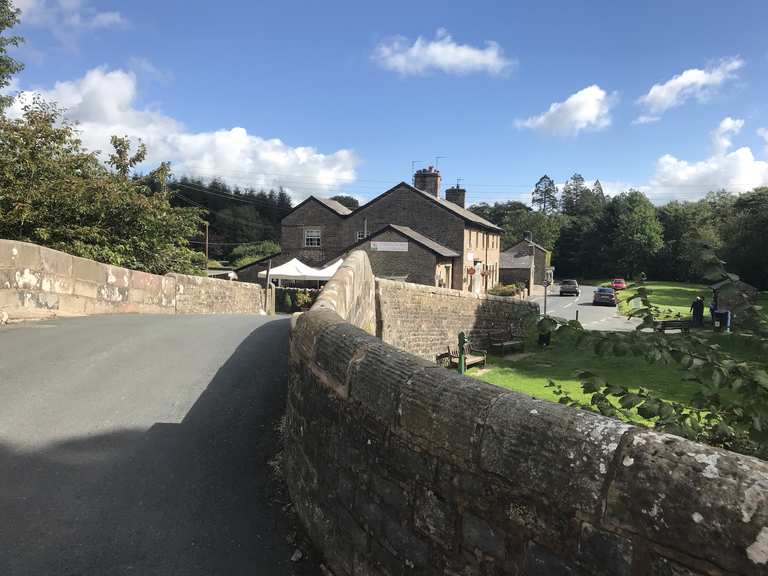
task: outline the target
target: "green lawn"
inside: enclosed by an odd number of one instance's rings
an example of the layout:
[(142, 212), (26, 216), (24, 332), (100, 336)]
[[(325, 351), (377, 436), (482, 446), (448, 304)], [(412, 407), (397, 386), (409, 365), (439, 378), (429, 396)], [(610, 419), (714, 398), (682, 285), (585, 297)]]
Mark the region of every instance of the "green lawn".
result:
[[(697, 296), (703, 297), (707, 306), (712, 299), (712, 290), (705, 285), (674, 282), (661, 282), (649, 281), (644, 283), (650, 292), (650, 299), (651, 303), (661, 308), (660, 318), (673, 318), (679, 315), (683, 317), (690, 317), (690, 305)], [(631, 288), (618, 292), (619, 312), (623, 314), (628, 314), (630, 310), (629, 298), (637, 292)]]
[[(545, 400), (559, 401), (553, 389), (546, 386), (550, 378), (560, 384), (575, 400), (588, 400), (589, 396), (583, 393), (579, 381), (574, 375), (577, 371), (588, 370), (604, 378), (610, 383), (620, 385), (635, 390), (640, 387), (653, 391), (660, 397), (669, 401), (687, 404), (697, 389), (697, 383), (682, 380), (683, 370), (674, 364), (649, 363), (643, 358), (632, 356), (597, 355), (587, 346), (576, 349), (569, 343), (555, 344), (542, 350), (537, 349), (524, 358), (514, 361), (491, 356), (486, 369), (472, 368), (467, 374), (492, 384)], [(736, 334), (712, 334), (707, 337), (740, 360), (765, 364), (766, 359), (758, 341)], [(635, 416), (635, 420), (643, 422), (642, 418)]]
[(695, 385), (680, 379), (682, 372), (675, 367), (658, 363), (650, 364), (643, 359), (630, 356), (597, 356), (589, 348), (574, 349), (572, 345), (552, 346), (516, 361), (512, 361), (494, 357), (489, 359), (489, 368), (485, 370), (473, 368), (467, 374), (495, 385), (518, 391), (539, 398), (557, 401), (557, 396), (546, 385), (549, 379), (557, 381), (574, 397), (587, 398), (582, 392), (579, 381), (574, 375), (578, 370), (590, 370), (605, 378), (609, 382), (632, 388), (643, 387), (654, 391), (662, 397), (670, 401), (687, 402), (695, 391)]

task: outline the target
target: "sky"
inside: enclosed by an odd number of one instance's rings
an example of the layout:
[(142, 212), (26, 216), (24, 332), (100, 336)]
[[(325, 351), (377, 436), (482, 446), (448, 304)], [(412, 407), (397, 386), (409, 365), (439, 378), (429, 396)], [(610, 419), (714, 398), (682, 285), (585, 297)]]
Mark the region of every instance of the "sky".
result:
[(768, 3), (757, 0), (724, 3), (707, 0), (626, 2), (573, 0), (550, 2), (372, 2), (219, 0), (102, 1), (96, 0), (15, 0), (23, 15), (16, 31), (27, 40), (13, 55), (27, 66), (11, 86), (20, 95), (10, 114), (19, 114), (22, 103), (34, 93), (58, 102), (79, 128), (86, 146), (107, 151), (111, 133), (145, 141), (150, 153), (144, 169), (168, 159), (175, 173), (254, 187), (285, 186), (297, 201), (309, 195), (350, 194), (364, 201), (411, 177), (413, 169), (438, 163), (445, 187), (460, 180), (470, 203), (529, 199), (532, 186), (544, 173), (561, 183), (577, 171), (589, 181), (598, 178), (611, 195), (636, 186), (656, 202), (700, 199), (708, 190), (727, 189), (738, 192), (768, 183)]

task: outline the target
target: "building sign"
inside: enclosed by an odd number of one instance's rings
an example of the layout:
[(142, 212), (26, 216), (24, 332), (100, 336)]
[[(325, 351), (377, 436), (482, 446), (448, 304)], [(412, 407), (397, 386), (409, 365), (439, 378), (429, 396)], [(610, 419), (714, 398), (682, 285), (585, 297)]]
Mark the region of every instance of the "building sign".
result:
[(466, 256), (466, 260), (469, 262), (473, 262), (474, 264), (474, 253), (472, 252), (468, 252)]
[(372, 251), (389, 252), (408, 252), (408, 242), (379, 241), (371, 241), (370, 243)]

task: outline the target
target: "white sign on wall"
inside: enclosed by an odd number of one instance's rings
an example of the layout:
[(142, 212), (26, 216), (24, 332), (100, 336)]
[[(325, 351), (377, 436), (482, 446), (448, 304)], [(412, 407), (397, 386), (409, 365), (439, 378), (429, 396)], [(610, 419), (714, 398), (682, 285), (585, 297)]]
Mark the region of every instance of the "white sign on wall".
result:
[(474, 262), (474, 254), (473, 252), (469, 252), (466, 256), (466, 260), (469, 262)]
[(389, 252), (408, 252), (408, 242), (379, 241), (371, 241), (370, 243), (372, 251)]

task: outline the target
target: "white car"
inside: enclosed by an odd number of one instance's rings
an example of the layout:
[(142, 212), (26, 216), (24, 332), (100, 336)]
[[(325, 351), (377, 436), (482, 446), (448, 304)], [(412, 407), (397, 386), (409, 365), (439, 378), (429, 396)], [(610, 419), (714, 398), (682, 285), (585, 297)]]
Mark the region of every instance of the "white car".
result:
[(580, 296), (580, 289), (577, 281), (572, 279), (561, 280), (560, 286), (560, 290), (559, 292), (560, 296)]

